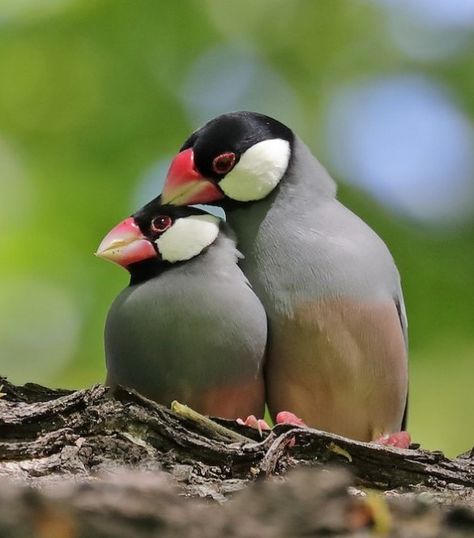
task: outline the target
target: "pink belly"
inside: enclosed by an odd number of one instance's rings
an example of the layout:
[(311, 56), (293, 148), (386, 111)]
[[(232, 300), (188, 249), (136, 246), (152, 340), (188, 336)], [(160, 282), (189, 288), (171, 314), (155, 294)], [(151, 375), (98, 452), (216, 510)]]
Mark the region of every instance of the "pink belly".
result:
[(300, 304), (292, 319), (271, 320), (271, 340), (267, 359), (266, 378), (269, 407), (273, 417), (281, 410), (291, 411), (300, 417), (310, 426), (360, 440), (369, 441), (380, 435), (400, 430), (407, 394), (407, 356), (405, 343), (397, 311), (394, 303), (365, 304), (341, 300)]

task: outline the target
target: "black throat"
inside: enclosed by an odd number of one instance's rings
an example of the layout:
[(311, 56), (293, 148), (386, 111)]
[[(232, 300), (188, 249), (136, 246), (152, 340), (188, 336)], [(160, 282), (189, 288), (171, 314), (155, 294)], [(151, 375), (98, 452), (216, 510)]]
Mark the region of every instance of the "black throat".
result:
[(130, 274), (130, 286), (142, 283), (158, 276), (170, 268), (172, 264), (157, 258), (149, 259), (136, 263), (132, 264), (127, 268)]

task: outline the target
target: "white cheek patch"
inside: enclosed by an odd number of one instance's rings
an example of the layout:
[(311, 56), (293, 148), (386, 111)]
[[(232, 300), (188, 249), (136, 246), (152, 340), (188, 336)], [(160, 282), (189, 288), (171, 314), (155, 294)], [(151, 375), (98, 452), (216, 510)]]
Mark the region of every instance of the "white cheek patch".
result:
[(241, 157), (237, 165), (220, 181), (219, 186), (228, 197), (238, 201), (253, 201), (262, 199), (266, 196), (276, 187), (286, 171), (290, 156), (290, 145), (288, 141), (277, 138), (260, 142), (249, 148)]
[(156, 244), (163, 260), (173, 263), (175, 262), (188, 260), (197, 255), (205, 248), (213, 243), (219, 234), (219, 218), (212, 215), (194, 215), (177, 219), (171, 227), (156, 240)]

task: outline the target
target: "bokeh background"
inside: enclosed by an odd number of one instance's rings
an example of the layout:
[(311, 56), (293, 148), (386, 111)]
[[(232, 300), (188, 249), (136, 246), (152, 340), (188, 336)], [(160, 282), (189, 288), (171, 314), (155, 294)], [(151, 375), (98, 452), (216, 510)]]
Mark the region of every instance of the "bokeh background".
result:
[(92, 256), (96, 246), (109, 228), (158, 192), (170, 158), (190, 131), (215, 114), (245, 108), (274, 115), (297, 130), (340, 183), (340, 198), (373, 226), (390, 246), (402, 275), (410, 325), (411, 396), (410, 429), (415, 440), (453, 455), (470, 448), (474, 442), (474, 8), (473, 0), (183, 0), (0, 0), (0, 372), (17, 382), (33, 381), (76, 388), (104, 380), (102, 330), (109, 303), (128, 280), (125, 272)]

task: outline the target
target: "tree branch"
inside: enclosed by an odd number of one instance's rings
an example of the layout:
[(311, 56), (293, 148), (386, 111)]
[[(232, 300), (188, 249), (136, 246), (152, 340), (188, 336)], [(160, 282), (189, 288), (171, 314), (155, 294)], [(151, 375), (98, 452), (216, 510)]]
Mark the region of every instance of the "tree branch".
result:
[[(353, 477), (354, 488), (348, 494), (349, 474), (335, 474), (332, 480), (344, 493), (340, 498), (346, 514), (352, 511), (356, 494), (363, 508), (361, 513), (371, 513), (365, 519), (375, 526), (376, 517), (362, 488), (370, 487), (384, 492), (391, 498), (422, 493), (443, 504), (474, 505), (474, 452), (450, 460), (441, 453), (415, 449), (406, 450), (394, 449), (358, 442), (317, 430), (279, 425), (261, 439), (258, 432), (231, 421), (206, 419), (188, 409), (175, 406), (179, 414), (142, 397), (134, 391), (118, 388), (113, 395), (108, 388), (100, 385), (80, 391), (52, 390), (31, 383), (19, 388), (0, 377), (0, 476), (29, 484), (55, 487), (71, 478), (63, 497), (69, 499), (67, 506), (75, 515), (81, 492), (77, 485), (78, 480), (89, 482), (99, 499), (102, 490), (113, 487), (109, 478), (97, 484), (97, 475), (124, 468), (135, 469), (126, 479), (129, 488), (140, 490), (137, 471), (164, 472), (178, 486), (181, 495), (210, 498), (221, 502), (257, 479), (279, 475), (301, 465), (327, 469), (328, 465), (345, 467)], [(23, 507), (26, 486), (8, 487), (3, 493), (5, 506), (14, 499)], [(312, 488), (304, 480), (313, 473), (298, 473), (288, 480), (289, 488)], [(241, 498), (255, 499), (255, 488), (277, 487), (266, 483), (246, 491)], [(46, 491), (37, 494), (47, 506), (58, 501)], [(97, 501), (95, 512), (100, 513), (105, 510), (102, 502)], [(471, 511), (460, 519), (474, 519)], [(445, 524), (449, 519), (438, 521), (436, 529)], [(396, 509), (391, 503), (388, 513)], [(314, 478), (319, 484), (323, 478)], [(123, 488), (117, 490), (119, 498)]]

